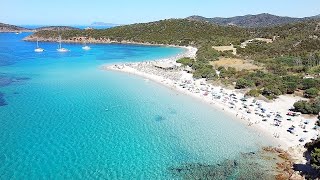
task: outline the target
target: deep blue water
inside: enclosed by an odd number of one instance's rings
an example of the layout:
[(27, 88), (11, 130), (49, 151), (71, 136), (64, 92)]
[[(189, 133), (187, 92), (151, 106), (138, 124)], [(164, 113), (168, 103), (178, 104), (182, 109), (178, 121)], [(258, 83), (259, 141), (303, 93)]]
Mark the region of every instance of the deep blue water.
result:
[(100, 65), (107, 63), (132, 62), (150, 60), (172, 56), (182, 52), (182, 49), (165, 47), (132, 45), (105, 45), (91, 44), (91, 51), (83, 51), (79, 44), (63, 44), (72, 51), (65, 53), (56, 52), (57, 43), (39, 43), (46, 51), (42, 53), (33, 52), (36, 43), (21, 41), (29, 33), (23, 33), (18, 35), (10, 33), (0, 33), (0, 175), (0, 179), (154, 179), (173, 179), (170, 168), (186, 163), (201, 163), (216, 164), (227, 159), (237, 157), (240, 153), (254, 151), (265, 145), (270, 144), (267, 139), (258, 136), (244, 125), (200, 102), (155, 83), (146, 81), (142, 78), (122, 73), (99, 70)]

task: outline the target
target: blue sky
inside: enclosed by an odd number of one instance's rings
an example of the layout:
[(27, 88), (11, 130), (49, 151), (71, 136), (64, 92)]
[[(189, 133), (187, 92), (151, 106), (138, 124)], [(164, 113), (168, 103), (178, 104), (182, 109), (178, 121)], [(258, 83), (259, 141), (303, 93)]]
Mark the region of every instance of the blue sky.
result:
[(183, 18), (192, 15), (199, 15), (209, 17), (227, 17), (239, 15), (264, 13), (264, 12), (278, 15), (287, 16), (302, 17), (316, 15), (320, 14), (320, 0), (230, 0), (223, 0), (219, 1), (209, 0), (48, 0), (1, 0), (0, 18), (0, 22), (15, 24), (38, 24), (47, 25), (51, 24), (56, 25), (72, 25), (79, 24), (83, 25), (90, 24), (95, 21), (99, 21), (120, 24), (127, 24), (139, 22), (146, 22), (169, 18)]

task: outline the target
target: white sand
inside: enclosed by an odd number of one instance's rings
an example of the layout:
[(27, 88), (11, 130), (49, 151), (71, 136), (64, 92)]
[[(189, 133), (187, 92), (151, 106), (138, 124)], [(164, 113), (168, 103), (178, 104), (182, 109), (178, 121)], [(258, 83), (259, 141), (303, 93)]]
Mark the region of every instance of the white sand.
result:
[[(286, 95), (281, 96), (276, 100), (270, 103), (271, 102), (258, 101), (253, 98), (249, 98), (244, 101), (239, 100), (245, 96), (236, 90), (231, 90), (209, 84), (203, 79), (194, 80), (190, 74), (184, 71), (182, 67), (178, 67), (177, 70), (164, 70), (154, 67), (154, 61), (148, 62), (132, 63), (113, 65), (105, 65), (101, 69), (119, 71), (124, 72), (140, 76), (149, 79), (167, 86), (171, 88), (192, 96), (206, 102), (223, 111), (228, 113), (246, 123), (251, 128), (266, 134), (273, 138), (279, 143), (279, 147), (291, 151), (292, 155), (301, 163), (303, 160), (302, 153), (304, 144), (319, 136), (320, 131), (313, 129), (315, 127), (316, 117), (312, 117), (296, 116), (294, 117), (286, 115), (292, 107), (293, 103), (303, 98)], [(195, 57), (197, 49), (192, 47), (184, 47), (188, 50), (186, 52), (177, 56), (171, 58), (159, 60), (161, 62), (179, 66), (176, 62), (176, 60), (182, 57)], [(295, 127), (292, 133), (287, 131), (291, 127)], [(274, 119), (280, 120), (276, 122)], [(286, 120), (290, 118), (292, 120)]]

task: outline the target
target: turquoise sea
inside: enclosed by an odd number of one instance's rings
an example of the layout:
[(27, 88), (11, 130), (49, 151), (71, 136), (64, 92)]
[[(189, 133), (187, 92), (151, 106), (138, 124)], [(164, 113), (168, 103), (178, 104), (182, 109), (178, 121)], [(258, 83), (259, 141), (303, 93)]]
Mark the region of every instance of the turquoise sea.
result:
[[(100, 71), (99, 66), (106, 63), (133, 62), (151, 60), (172, 56), (182, 52), (182, 49), (156, 46), (126, 45), (115, 44), (107, 45), (91, 44), (91, 51), (83, 51), (80, 44), (64, 44), (63, 46), (71, 50), (67, 53), (57, 53), (57, 43), (39, 43), (46, 51), (42, 53), (34, 53), (35, 43), (21, 41), (28, 33), (16, 34), (0, 33), (0, 179), (161, 179), (182, 179), (191, 171), (184, 171), (183, 167), (189, 166), (197, 169), (196, 173), (203, 173), (201, 167), (214, 167), (219, 166), (228, 159), (236, 159), (244, 153), (254, 152), (263, 146), (272, 144), (263, 135), (252, 131), (244, 124), (192, 98), (150, 81), (146, 81), (142, 78), (118, 72)], [(243, 170), (231, 170), (224, 176), (230, 179), (238, 176)], [(234, 162), (233, 167), (238, 165)]]

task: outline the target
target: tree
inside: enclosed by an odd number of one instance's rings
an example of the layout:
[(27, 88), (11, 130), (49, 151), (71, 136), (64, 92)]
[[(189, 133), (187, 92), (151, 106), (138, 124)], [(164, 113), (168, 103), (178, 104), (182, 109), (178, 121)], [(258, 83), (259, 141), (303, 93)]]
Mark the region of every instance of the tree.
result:
[(311, 156), (310, 160), (310, 164), (314, 169), (318, 171), (319, 175), (320, 173), (320, 138), (316, 138), (318, 139), (311, 141), (313, 142), (306, 143), (305, 147), (306, 147)]
[(319, 90), (315, 88), (312, 88), (305, 90), (304, 95), (306, 98), (314, 98), (319, 94)]
[(211, 80), (215, 78), (216, 78), (216, 74), (215, 70), (211, 67), (210, 66), (206, 66), (206, 67), (199, 68), (194, 71), (193, 76), (195, 78), (206, 78), (207, 80)]
[(191, 68), (192, 64), (193, 66), (194, 60), (190, 58), (182, 58), (178, 60), (177, 59), (177, 63), (180, 63), (185, 66), (190, 66)]
[(293, 106), (294, 106), (295, 110), (295, 111), (300, 112), (304, 114), (306, 114), (307, 113), (305, 109), (305, 104), (306, 106), (307, 101), (299, 101), (295, 102)]
[(288, 95), (289, 94), (293, 94), (294, 92), (297, 88), (297, 83), (295, 82), (287, 82), (286, 85)]
[(311, 157), (310, 161), (311, 165), (314, 169), (320, 170), (320, 148), (314, 148), (314, 149), (311, 153)]
[(319, 97), (315, 98), (315, 99), (308, 102), (309, 101), (299, 101), (295, 102), (293, 106), (294, 106), (295, 110), (295, 111), (300, 112), (304, 114), (313, 114), (318, 115), (320, 111), (320, 97)]
[(262, 95), (268, 98), (269, 99), (273, 99), (278, 98), (276, 97), (282, 94), (282, 92), (277, 85), (270, 85), (272, 84), (269, 85), (262, 90)]
[(271, 72), (277, 75), (278, 75), (282, 76), (287, 74), (287, 69), (279, 64), (268, 64), (266, 68)]
[(309, 78), (305, 78), (307, 79), (303, 79), (302, 84), (302, 89), (304, 90), (309, 89), (315, 87), (317, 87), (317, 80)]
[(320, 97), (319, 96), (314, 99), (312, 105), (313, 103), (314, 113), (315, 114), (319, 114), (320, 110)]
[(235, 88), (238, 89), (242, 89), (246, 88), (251, 87), (253, 86), (253, 82), (245, 79), (243, 78), (241, 78), (237, 80)]
[(260, 90), (256, 89), (254, 89), (250, 90), (250, 91), (246, 93), (246, 95), (254, 97), (258, 97), (260, 94), (261, 93)]

